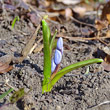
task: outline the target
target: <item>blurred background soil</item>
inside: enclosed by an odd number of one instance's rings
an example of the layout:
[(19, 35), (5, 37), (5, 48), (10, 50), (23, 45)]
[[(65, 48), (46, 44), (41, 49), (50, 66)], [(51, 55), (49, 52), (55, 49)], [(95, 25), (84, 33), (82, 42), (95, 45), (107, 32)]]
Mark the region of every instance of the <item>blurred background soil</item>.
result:
[[(32, 0), (34, 1), (26, 0), (1, 0), (0, 3), (0, 58), (6, 55), (11, 55), (16, 57), (20, 56), (22, 51), (26, 45), (32, 37), (36, 29), (41, 22), (42, 17), (48, 13), (48, 17), (47, 21), (53, 34), (57, 28), (58, 32), (56, 38), (62, 37), (64, 42), (64, 52), (62, 61), (61, 66), (61, 69), (71, 64), (88, 59), (96, 57), (99, 55), (101, 50), (110, 55), (109, 36), (109, 12), (105, 11), (110, 9), (107, 8), (107, 3), (109, 6), (109, 2), (102, 0), (97, 1), (89, 0), (60, 0)], [(9, 87), (3, 84), (8, 78), (8, 84), (17, 90), (23, 87), (26, 93), (32, 88), (32, 90), (21, 99), (13, 104), (9, 104), (10, 102), (9, 98), (13, 93), (8, 94), (5, 98), (0, 100), (0, 110), (110, 110), (110, 72), (104, 70), (104, 67), (100, 64), (94, 64), (84, 67), (78, 69), (71, 72), (67, 74), (58, 81), (50, 93), (43, 94), (41, 89), (43, 77), (43, 50), (42, 45), (42, 39), (38, 44), (35, 50), (30, 54), (20, 63), (13, 63), (13, 69), (2, 74), (0, 74), (0, 95), (9, 89)], [(36, 42), (42, 38), (42, 29), (40, 29), (35, 41)], [(13, 21), (16, 16), (19, 16), (20, 20), (16, 22), (14, 28), (11, 27)], [(105, 5), (107, 9), (103, 8)]]

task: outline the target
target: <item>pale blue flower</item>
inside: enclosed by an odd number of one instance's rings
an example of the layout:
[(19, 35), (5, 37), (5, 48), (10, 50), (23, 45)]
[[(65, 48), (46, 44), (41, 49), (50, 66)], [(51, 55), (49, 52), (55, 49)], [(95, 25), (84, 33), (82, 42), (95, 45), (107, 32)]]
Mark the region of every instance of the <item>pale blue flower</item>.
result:
[(51, 64), (51, 72), (53, 73), (56, 67), (56, 64), (54, 63), (54, 59), (52, 59)]
[(60, 64), (62, 58), (63, 50), (63, 39), (60, 37), (57, 42), (57, 47), (55, 51), (55, 55), (51, 62), (51, 72), (53, 73), (58, 65), (59, 64)]
[(57, 66), (61, 61), (62, 57), (62, 55), (60, 51), (56, 49), (55, 52), (55, 54), (54, 61)]
[(63, 39), (60, 37), (57, 42), (57, 48), (58, 50), (62, 50), (63, 46)]

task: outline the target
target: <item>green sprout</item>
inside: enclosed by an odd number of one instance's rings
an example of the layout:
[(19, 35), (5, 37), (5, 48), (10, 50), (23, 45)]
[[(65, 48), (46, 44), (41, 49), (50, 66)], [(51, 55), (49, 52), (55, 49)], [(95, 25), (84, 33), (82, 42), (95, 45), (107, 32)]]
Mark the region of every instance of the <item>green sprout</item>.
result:
[(15, 89), (11, 88), (10, 89), (1, 95), (0, 94), (0, 99), (4, 99), (3, 98), (14, 90)]
[(60, 65), (63, 53), (63, 39), (60, 37), (57, 42), (56, 47), (55, 54), (53, 58), (51, 60), (53, 45), (54, 47), (56, 33), (57, 31), (55, 33), (52, 38), (51, 35), (49, 27), (44, 18), (42, 21), (42, 24), (43, 36), (44, 52), (44, 69), (43, 71), (44, 77), (42, 85), (42, 94), (44, 94), (46, 92), (50, 92), (57, 81), (63, 76), (69, 72), (73, 70), (77, 69), (81, 67), (95, 63), (103, 62), (103, 59), (96, 58), (83, 61), (75, 63), (76, 64), (72, 64), (66, 67), (59, 71), (58, 72)]
[(18, 100), (22, 98), (25, 94), (24, 88), (20, 88), (18, 91), (14, 91), (14, 92), (10, 98), (10, 102), (13, 103), (17, 102)]
[[(105, 1), (103, 0), (94, 0), (94, 2), (100, 2), (100, 3)], [(90, 4), (90, 0), (85, 0), (85, 3)], [(107, 1), (108, 0), (106, 0), (106, 1)]]
[(13, 21), (12, 24), (11, 28), (12, 26), (12, 30), (13, 29), (15, 25), (16, 21), (19, 21), (19, 16), (16, 16)]

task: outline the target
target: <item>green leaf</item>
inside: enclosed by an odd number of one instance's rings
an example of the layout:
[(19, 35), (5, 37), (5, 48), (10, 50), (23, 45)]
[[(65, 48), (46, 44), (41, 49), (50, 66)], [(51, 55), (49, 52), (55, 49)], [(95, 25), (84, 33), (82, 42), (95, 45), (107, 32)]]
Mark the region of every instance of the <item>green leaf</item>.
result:
[(19, 21), (19, 16), (16, 16), (13, 21), (12, 24), (12, 30), (14, 28), (16, 21)]
[(44, 71), (43, 69), (44, 78), (42, 87), (42, 91), (45, 91), (46, 87), (45, 89), (45, 85), (47, 85), (49, 83), (51, 74), (51, 53), (50, 49), (51, 35), (50, 30), (45, 20), (42, 20), (42, 25), (43, 33), (43, 37), (44, 51)]
[(64, 68), (57, 73), (53, 79), (51, 79), (51, 80), (48, 84), (48, 86), (47, 84), (45, 88), (49, 88), (45, 90), (48, 90), (44, 92), (48, 92), (51, 91), (51, 90), (57, 81), (63, 76), (69, 72), (73, 70), (77, 69), (81, 67), (95, 63), (103, 62), (103, 59), (94, 58), (96, 59), (91, 59), (79, 62), (68, 66)]
[(55, 32), (52, 38), (50, 45), (50, 50), (52, 54), (52, 50), (55, 42), (56, 33), (57, 35), (57, 30), (55, 30)]
[(0, 94), (0, 99), (2, 99), (3, 98), (14, 90), (15, 89), (11, 88), (9, 90), (1, 95)]
[(24, 88), (20, 88), (19, 90), (14, 92), (12, 96), (10, 98), (11, 103), (15, 103), (16, 102), (23, 97), (26, 93), (24, 92)]

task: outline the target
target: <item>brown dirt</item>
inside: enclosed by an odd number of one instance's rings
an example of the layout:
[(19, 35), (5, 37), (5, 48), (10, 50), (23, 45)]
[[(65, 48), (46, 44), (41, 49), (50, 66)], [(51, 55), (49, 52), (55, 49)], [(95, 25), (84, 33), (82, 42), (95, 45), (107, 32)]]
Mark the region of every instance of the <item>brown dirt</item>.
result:
[[(9, 106), (3, 106), (0, 110), (24, 110), (24, 108), (27, 110), (110, 110), (110, 105), (109, 103), (98, 106), (97, 105), (105, 101), (109, 101), (110, 99), (110, 77), (109, 72), (104, 71), (102, 66), (99, 64), (95, 64), (81, 68), (77, 70), (75, 70), (69, 73), (60, 79), (56, 84), (50, 93), (47, 93), (42, 95), (41, 92), (41, 86), (42, 80), (43, 78), (41, 76), (43, 72), (43, 51), (42, 51), (38, 53), (33, 53), (26, 58), (21, 64), (18, 64), (14, 65), (14, 69), (4, 74), (0, 74), (0, 82), (5, 81), (6, 78), (10, 79), (9, 80), (9, 84), (15, 88), (25, 88), (26, 93), (28, 91), (30, 87), (32, 87), (32, 91), (21, 100), (14, 104), (10, 104)], [(35, 29), (36, 28), (31, 29), (27, 23), (27, 22), (21, 20), (15, 24), (15, 32), (12, 31), (7, 27), (11, 25), (9, 23), (7, 26), (7, 21), (3, 20), (5, 21), (0, 21), (0, 56), (2, 56), (6, 54), (11, 54), (18, 55), (22, 50), (25, 46), (29, 39), (32, 35)], [(73, 40), (74, 41), (68, 40), (64, 40), (64, 44), (69, 48), (68, 50), (65, 46), (64, 50), (63, 61), (62, 59), (61, 68), (62, 68), (70, 64), (87, 59), (93, 58), (93, 54), (98, 48), (102, 49), (106, 47), (110, 50), (110, 47), (108, 47), (98, 41), (82, 41), (84, 42)], [(78, 25), (71, 21), (68, 22), (57, 27), (61, 30), (60, 31), (59, 33), (67, 36), (73, 37), (71, 36), (81, 36), (80, 28)], [(9, 102), (9, 98), (11, 95), (10, 93), (9, 95), (5, 97), (5, 99), (0, 100), (0, 105), (6, 104)], [(0, 85), (0, 93), (4, 92), (9, 89), (7, 88), (9, 87), (4, 87), (1, 83)], [(54, 24), (50, 24), (51, 28), (52, 31), (57, 26)], [(88, 67), (90, 68), (88, 75), (84, 75)], [(84, 26), (83, 25), (82, 29), (88, 28), (92, 29), (90, 27)], [(41, 35), (38, 36), (39, 38), (43, 36), (40, 32)], [(22, 34), (25, 33), (26, 35)], [(24, 33), (19, 33), (22, 32)]]

